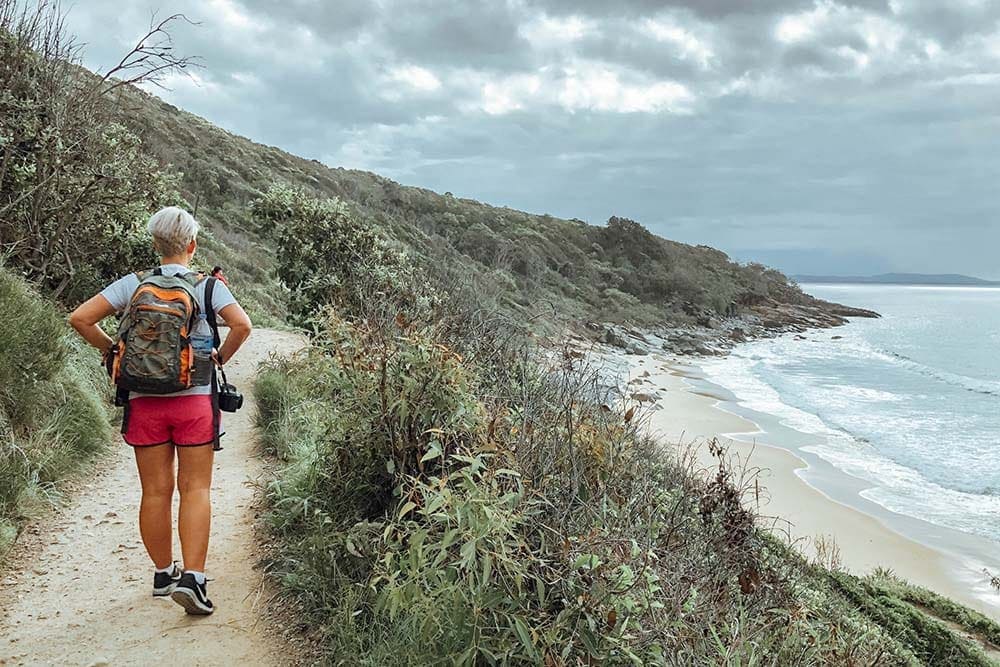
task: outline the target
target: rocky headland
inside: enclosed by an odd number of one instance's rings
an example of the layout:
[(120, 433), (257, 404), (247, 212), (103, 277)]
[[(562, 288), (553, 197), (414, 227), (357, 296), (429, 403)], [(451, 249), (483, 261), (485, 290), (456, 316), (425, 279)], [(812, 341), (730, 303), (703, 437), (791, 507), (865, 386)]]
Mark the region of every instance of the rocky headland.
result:
[(708, 311), (692, 313), (691, 322), (659, 327), (639, 327), (623, 324), (588, 322), (585, 327), (596, 342), (621, 349), (630, 354), (641, 355), (664, 351), (678, 356), (695, 356), (726, 355), (736, 344), (791, 333), (800, 334), (812, 329), (826, 329), (842, 326), (852, 318), (879, 318), (879, 314), (873, 311), (811, 298), (802, 303), (784, 303), (771, 299), (762, 300), (746, 307), (731, 316), (720, 317)]

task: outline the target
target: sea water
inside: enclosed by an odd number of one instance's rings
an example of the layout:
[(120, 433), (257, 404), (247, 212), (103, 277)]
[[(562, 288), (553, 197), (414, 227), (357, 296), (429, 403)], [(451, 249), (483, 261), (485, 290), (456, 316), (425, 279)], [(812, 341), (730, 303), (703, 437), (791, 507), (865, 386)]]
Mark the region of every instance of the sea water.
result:
[(739, 407), (775, 416), (784, 426), (823, 437), (802, 449), (865, 482), (861, 495), (893, 512), (1000, 541), (1000, 289), (986, 288), (854, 285), (804, 285), (806, 291), (820, 298), (879, 311), (883, 319), (855, 319), (845, 327), (748, 343), (738, 347), (729, 357), (709, 360), (702, 366), (709, 380), (731, 390)]

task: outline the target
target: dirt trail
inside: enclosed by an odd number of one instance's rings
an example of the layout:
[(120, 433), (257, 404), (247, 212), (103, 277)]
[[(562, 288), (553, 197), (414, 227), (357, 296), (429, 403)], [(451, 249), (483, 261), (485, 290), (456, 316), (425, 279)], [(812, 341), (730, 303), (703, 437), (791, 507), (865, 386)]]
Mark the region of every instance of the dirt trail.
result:
[[(217, 453), (213, 486), (214, 512), (208, 565), (209, 593), (218, 610), (213, 616), (192, 618), (168, 598), (155, 600), (151, 595), (152, 568), (138, 534), (139, 483), (131, 451), (120, 441), (98, 465), (96, 473), (74, 493), (75, 500), (61, 511), (28, 528), (13, 572), (4, 572), (0, 584), (0, 665), (276, 665), (289, 663), (289, 656), (280, 636), (270, 631), (258, 612), (264, 588), (260, 572), (254, 570), (254, 482), (262, 473), (263, 465), (254, 451), (252, 421), (255, 408), (250, 392), (256, 366), (272, 352), (289, 353), (303, 344), (295, 334), (258, 329), (226, 370), (230, 380), (245, 392), (248, 401), (239, 413), (224, 416), (224, 451)], [(175, 544), (175, 557), (180, 559), (180, 547)]]

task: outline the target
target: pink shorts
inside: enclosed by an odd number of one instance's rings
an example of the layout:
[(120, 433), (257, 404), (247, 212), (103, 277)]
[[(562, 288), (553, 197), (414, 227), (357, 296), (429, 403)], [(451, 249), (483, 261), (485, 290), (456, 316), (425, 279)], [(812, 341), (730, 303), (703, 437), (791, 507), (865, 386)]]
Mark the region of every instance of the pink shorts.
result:
[(190, 395), (174, 397), (137, 397), (129, 401), (127, 426), (123, 435), (126, 443), (135, 447), (151, 446), (172, 443), (178, 446), (194, 446), (212, 444), (215, 439), (213, 424), (212, 401), (210, 395)]

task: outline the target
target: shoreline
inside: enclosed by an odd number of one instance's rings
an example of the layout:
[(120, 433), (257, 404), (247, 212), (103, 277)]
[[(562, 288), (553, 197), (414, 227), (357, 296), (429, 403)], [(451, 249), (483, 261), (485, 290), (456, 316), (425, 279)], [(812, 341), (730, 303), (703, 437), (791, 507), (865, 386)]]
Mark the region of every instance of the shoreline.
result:
[(990, 540), (895, 513), (860, 495), (872, 486), (801, 449), (824, 439), (820, 436), (796, 431), (780, 423), (776, 417), (740, 408), (732, 393), (708, 380), (693, 359), (665, 354), (637, 356), (613, 354), (621, 369), (627, 369), (630, 392), (656, 393), (661, 397), (645, 416), (650, 432), (665, 444), (691, 449), (698, 466), (707, 470), (715, 464), (704, 445), (716, 436), (739, 461), (755, 472), (763, 490), (756, 507), (772, 530), (782, 534), (810, 559), (835, 560), (847, 571), (863, 575), (878, 567), (886, 568), (914, 584), (920, 585), (1000, 620), (1000, 593), (992, 588), (982, 569), (1000, 574), (1000, 549)]

